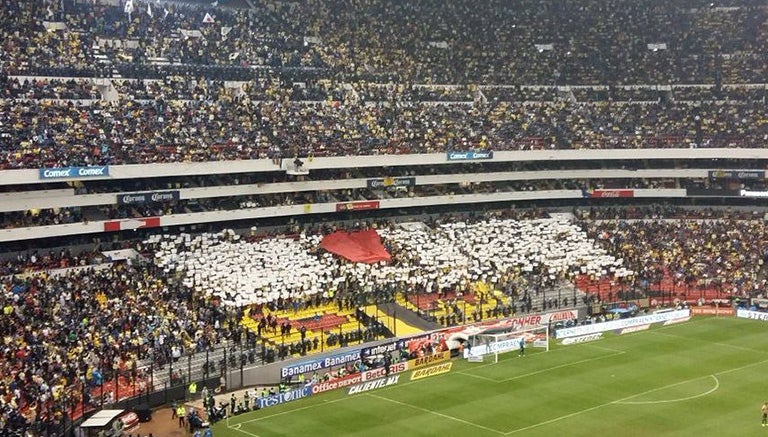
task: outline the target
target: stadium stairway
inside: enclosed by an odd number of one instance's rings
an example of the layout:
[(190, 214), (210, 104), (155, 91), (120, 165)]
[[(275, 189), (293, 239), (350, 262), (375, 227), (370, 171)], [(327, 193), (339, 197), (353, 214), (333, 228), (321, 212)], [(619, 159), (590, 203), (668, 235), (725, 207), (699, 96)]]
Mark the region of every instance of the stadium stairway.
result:
[(388, 317), (393, 319), (395, 324), (396, 334), (398, 336), (417, 334), (422, 332), (434, 330), (441, 327), (436, 323), (428, 321), (418, 316), (418, 314), (396, 302), (380, 304), (377, 308)]

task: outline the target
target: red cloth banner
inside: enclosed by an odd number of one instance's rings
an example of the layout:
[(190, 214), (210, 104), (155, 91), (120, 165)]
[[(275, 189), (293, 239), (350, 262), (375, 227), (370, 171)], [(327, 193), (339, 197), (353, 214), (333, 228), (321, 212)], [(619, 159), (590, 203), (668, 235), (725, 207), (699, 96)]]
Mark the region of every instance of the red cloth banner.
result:
[(381, 242), (381, 238), (375, 230), (362, 231), (349, 233), (341, 231), (330, 234), (324, 237), (320, 244), (323, 249), (354, 262), (373, 263), (380, 261), (390, 261), (391, 257), (384, 247)]

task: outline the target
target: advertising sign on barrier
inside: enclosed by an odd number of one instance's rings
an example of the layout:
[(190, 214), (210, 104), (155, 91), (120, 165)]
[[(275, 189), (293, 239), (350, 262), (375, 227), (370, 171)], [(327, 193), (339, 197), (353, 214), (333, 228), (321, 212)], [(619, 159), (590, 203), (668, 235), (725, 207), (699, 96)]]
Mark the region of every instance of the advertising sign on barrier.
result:
[(765, 179), (766, 175), (765, 171), (761, 170), (710, 170), (708, 173), (709, 178), (714, 179), (738, 179), (742, 180), (747, 179)]
[(467, 358), (471, 356), (476, 356), (497, 353), (503, 353), (513, 351), (519, 349), (519, 348), (521, 338), (516, 338), (504, 340), (498, 342), (473, 346), (473, 347), (464, 349), (464, 358)]
[[(386, 370), (382, 367), (378, 368), (369, 370), (362, 372), (362, 381), (368, 381), (372, 380), (386, 376)], [(404, 372), (409, 369), (408, 363), (406, 362), (393, 363), (395, 364), (390, 365), (390, 374), (396, 374)]]
[(740, 318), (745, 318), (763, 321), (768, 321), (768, 312), (764, 312), (754, 311), (743, 309), (737, 309), (736, 316)]
[(180, 198), (180, 193), (177, 189), (172, 191), (162, 191), (138, 193), (122, 194), (117, 195), (117, 203), (120, 205), (135, 205), (153, 203), (160, 203), (170, 201), (178, 201)]
[(291, 377), (315, 371), (326, 368), (342, 365), (360, 360), (360, 351), (358, 350), (334, 355), (298, 363), (285, 367), (281, 368), (281, 378)]
[(435, 363), (446, 361), (450, 359), (450, 351), (444, 351), (433, 354), (421, 357), (414, 359), (408, 361), (408, 368), (412, 370), (428, 366)]
[(258, 404), (258, 408), (262, 409), (280, 404), (297, 400), (310, 396), (313, 393), (311, 385), (308, 385), (301, 388), (257, 399)]
[[(641, 325), (629, 327), (618, 330), (615, 331), (616, 334), (621, 335), (636, 332), (647, 330), (650, 328), (650, 324), (644, 324), (646, 325)], [(679, 319), (682, 320), (686, 320), (684, 319)]]
[(363, 376), (361, 373), (350, 375), (324, 382), (317, 383), (312, 385), (312, 393), (317, 394), (328, 391), (346, 387), (357, 384), (363, 382)]
[(382, 355), (386, 353), (394, 352), (405, 347), (406, 345), (406, 339), (398, 339), (391, 342), (380, 344), (375, 346), (367, 347), (362, 348), (360, 353), (361, 357), (367, 357), (377, 355)]
[(347, 211), (351, 211), (370, 210), (379, 209), (380, 205), (380, 201), (355, 201), (357, 202), (352, 202), (336, 203), (336, 212)]
[(90, 166), (88, 167), (75, 167), (53, 168), (43, 168), (39, 169), (39, 179), (66, 179), (85, 178), (109, 176), (109, 166)]
[(411, 381), (438, 375), (440, 374), (447, 373), (451, 370), (453, 362), (446, 362), (448, 363), (437, 364), (439, 365), (424, 368), (416, 370), (411, 374)]
[(603, 189), (599, 189), (601, 190), (586, 191), (587, 197), (592, 198), (630, 198), (634, 197), (634, 190), (628, 189), (611, 189), (607, 190)]
[(555, 337), (559, 339), (563, 338), (621, 329), (640, 325), (665, 322), (670, 320), (681, 319), (690, 317), (690, 309), (678, 310), (625, 319), (621, 319), (612, 321), (559, 329), (555, 332)]
[(369, 391), (393, 385), (398, 384), (400, 375), (392, 376), (375, 380), (366, 382), (352, 387), (349, 389), (348, 394), (351, 395)]
[(584, 335), (581, 336), (564, 338), (561, 343), (563, 345), (569, 345), (589, 342), (598, 340), (602, 338), (603, 334), (601, 331), (597, 333)]
[(691, 307), (691, 313), (694, 315), (721, 315), (734, 316), (734, 309), (729, 306), (727, 307)]
[(416, 185), (416, 177), (388, 177), (386, 178), (376, 178), (367, 180), (367, 188), (374, 189), (390, 187), (408, 187)]
[(450, 152), (447, 152), (447, 161), (459, 161), (482, 160), (488, 160), (493, 159), (493, 151), (454, 151)]

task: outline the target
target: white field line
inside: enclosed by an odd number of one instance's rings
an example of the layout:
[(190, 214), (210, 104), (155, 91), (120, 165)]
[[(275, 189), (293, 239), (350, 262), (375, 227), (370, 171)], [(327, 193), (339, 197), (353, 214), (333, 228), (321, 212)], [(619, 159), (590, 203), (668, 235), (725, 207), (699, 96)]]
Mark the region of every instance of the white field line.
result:
[(768, 353), (768, 351), (750, 348), (727, 343), (718, 342), (714, 342), (693, 338), (672, 334), (661, 332), (656, 332), (656, 334), (664, 336), (682, 339), (687, 340), (691, 340), (703, 342), (707, 344), (711, 344), (720, 346), (727, 347), (738, 350), (764, 354)]
[(629, 400), (643, 395), (684, 384), (693, 381), (707, 377), (711, 377), (735, 372), (763, 364), (768, 363), (768, 359), (761, 361), (730, 369), (704, 376), (693, 378), (664, 386), (649, 390), (623, 398), (598, 405), (561, 416), (545, 421), (525, 427), (512, 430), (505, 433), (505, 435), (509, 435), (529, 430), (560, 421), (602, 408), (610, 405), (619, 404)]
[[(501, 383), (515, 380), (551, 371), (584, 363), (591, 362), (624, 354), (627, 353), (624, 351), (617, 351), (613, 353), (562, 364), (515, 376), (503, 379), (496, 379), (470, 373), (463, 371), (452, 372), (459, 374), (492, 382)], [(470, 369), (473, 370), (479, 368), (478, 367)]]
[(367, 396), (374, 398), (383, 400), (431, 414), (450, 420), (492, 432), (500, 435), (504, 435), (504, 432), (455, 417), (441, 413), (436, 411), (421, 407), (374, 394), (368, 393)]
[(706, 396), (718, 390), (720, 385), (719, 379), (714, 375), (709, 375), (709, 377), (713, 378), (715, 382), (715, 386), (709, 390), (705, 392), (699, 394), (681, 398), (665, 400), (645, 401), (619, 401), (615, 402), (616, 404), (629, 405), (635, 405), (656, 404), (669, 403), (680, 402), (694, 399)]
[(241, 423), (240, 423), (230, 426), (228, 423), (226, 428), (236, 431), (240, 432), (252, 437), (259, 437), (259, 436), (248, 431), (244, 430), (241, 429)]

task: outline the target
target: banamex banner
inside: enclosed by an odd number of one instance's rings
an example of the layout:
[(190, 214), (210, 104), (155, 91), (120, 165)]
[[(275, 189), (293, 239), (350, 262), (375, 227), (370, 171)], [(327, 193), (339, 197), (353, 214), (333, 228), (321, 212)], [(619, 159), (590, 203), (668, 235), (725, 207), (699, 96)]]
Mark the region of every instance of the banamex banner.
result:
[(355, 362), (360, 359), (360, 350), (338, 354), (326, 357), (298, 363), (285, 367), (281, 368), (281, 378), (292, 377), (316, 371), (323, 369)]

